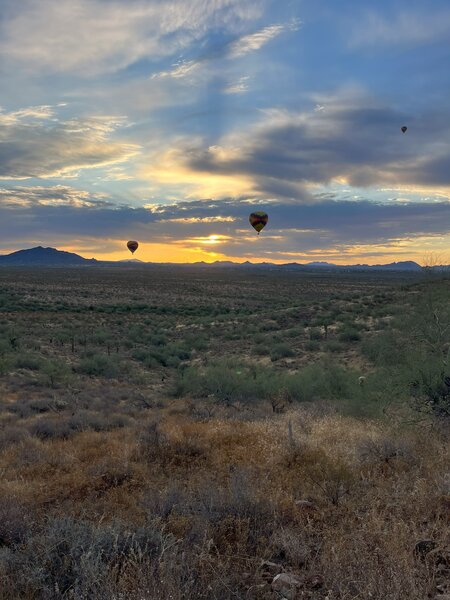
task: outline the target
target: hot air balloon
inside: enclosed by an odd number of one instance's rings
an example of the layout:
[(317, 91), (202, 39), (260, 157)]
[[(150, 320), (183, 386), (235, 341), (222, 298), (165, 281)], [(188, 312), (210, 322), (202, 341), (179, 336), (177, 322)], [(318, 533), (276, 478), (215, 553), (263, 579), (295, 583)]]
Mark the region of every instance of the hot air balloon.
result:
[(407, 128), (406, 126), (402, 126), (401, 129), (401, 130), (404, 134), (405, 132), (406, 134)]
[(128, 248), (133, 255), (136, 250), (137, 250), (139, 245), (137, 241), (128, 241), (127, 244), (127, 245)]
[(257, 211), (250, 214), (249, 221), (252, 227), (256, 230), (259, 236), (260, 231), (264, 228), (268, 221), (268, 216), (265, 212), (261, 211)]

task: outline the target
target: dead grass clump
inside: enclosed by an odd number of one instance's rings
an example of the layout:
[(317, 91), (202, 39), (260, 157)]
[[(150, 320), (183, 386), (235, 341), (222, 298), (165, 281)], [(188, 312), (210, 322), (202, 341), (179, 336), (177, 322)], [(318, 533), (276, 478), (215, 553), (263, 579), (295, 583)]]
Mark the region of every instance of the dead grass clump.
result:
[(4, 587), (1, 597), (22, 599), (35, 597), (52, 599), (67, 598), (85, 599), (92, 598), (105, 599), (115, 597), (121, 577), (128, 568), (139, 566), (145, 571), (145, 565), (161, 556), (165, 548), (169, 546), (171, 539), (160, 531), (149, 526), (130, 532), (121, 522), (103, 526), (69, 518), (57, 519), (51, 518), (43, 528), (31, 535), (25, 547), (16, 547), (3, 564), (5, 587), (13, 592), (6, 596)]
[(30, 513), (17, 497), (8, 495), (3, 492), (0, 501), (0, 546), (11, 546), (23, 543), (25, 540), (29, 529), (30, 521)]
[(323, 548), (321, 556), (321, 566), (329, 592), (328, 598), (336, 599), (365, 597), (380, 600), (405, 600), (409, 599), (420, 600), (427, 597), (433, 588), (433, 574), (415, 560), (413, 552), (413, 531), (410, 523), (390, 519), (389, 515), (373, 510), (368, 516), (358, 519), (343, 519), (340, 524), (336, 523), (334, 527), (326, 528), (323, 533)]
[(19, 444), (29, 437), (29, 432), (25, 428), (17, 426), (8, 426), (8, 427), (0, 431), (0, 451), (4, 450), (13, 445)]

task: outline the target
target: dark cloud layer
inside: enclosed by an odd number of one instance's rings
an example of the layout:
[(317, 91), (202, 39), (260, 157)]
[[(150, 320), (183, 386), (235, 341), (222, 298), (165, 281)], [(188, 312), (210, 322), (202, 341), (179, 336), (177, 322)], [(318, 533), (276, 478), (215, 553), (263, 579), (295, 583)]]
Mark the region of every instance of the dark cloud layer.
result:
[[(306, 184), (323, 184), (338, 179), (344, 179), (351, 186), (363, 187), (377, 185), (405, 185), (450, 186), (450, 111), (426, 114), (413, 119), (399, 110), (385, 106), (378, 106), (373, 99), (356, 97), (348, 101), (335, 97), (324, 105), (324, 111), (298, 114), (279, 112), (268, 113), (258, 125), (240, 134), (234, 134), (224, 141), (224, 153), (218, 153), (216, 147), (192, 150), (185, 160), (193, 171), (231, 175), (245, 175), (253, 178), (260, 192), (272, 196), (301, 199)], [(400, 126), (408, 124), (408, 132), (404, 136), (400, 131)]]
[[(70, 188), (59, 187), (46, 192), (44, 188), (30, 189), (28, 196), (24, 188), (4, 188), (0, 192), (0, 237), (4, 246), (16, 245), (16, 240), (58, 240), (105, 239), (105, 252), (109, 243), (134, 236), (142, 242), (165, 243), (177, 243), (196, 239), (213, 234), (226, 236), (219, 250), (234, 256), (247, 256), (255, 252), (250, 242), (253, 235), (248, 223), (248, 215), (255, 206), (247, 200), (226, 199), (219, 201), (206, 200), (140, 208), (110, 205), (105, 200), (78, 193)], [(272, 203), (264, 207), (270, 215), (269, 224), (264, 232), (264, 245), (260, 245), (258, 250), (266, 259), (273, 255), (286, 256), (319, 248), (329, 248), (341, 245), (355, 245), (388, 244), (393, 241), (420, 236), (440, 236), (450, 233), (450, 203), (445, 201), (430, 203), (419, 202), (382, 204), (368, 201), (343, 201), (327, 198), (306, 204)], [(17, 199), (26, 194), (29, 201), (25, 204)]]

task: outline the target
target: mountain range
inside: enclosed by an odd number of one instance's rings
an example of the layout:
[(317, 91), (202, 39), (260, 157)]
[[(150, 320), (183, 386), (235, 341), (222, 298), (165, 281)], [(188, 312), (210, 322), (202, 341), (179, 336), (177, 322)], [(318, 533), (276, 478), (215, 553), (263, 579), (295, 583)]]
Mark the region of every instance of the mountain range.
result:
[[(68, 266), (111, 265), (124, 266), (139, 266), (168, 264), (176, 266), (172, 263), (148, 263), (135, 259), (129, 259), (118, 261), (99, 261), (93, 258), (89, 259), (83, 258), (77, 254), (58, 250), (54, 248), (46, 248), (39, 246), (34, 248), (21, 250), (5, 255), (0, 255), (0, 266)], [(344, 266), (326, 262), (312, 262), (303, 264), (297, 263), (278, 264), (272, 263), (252, 263), (248, 261), (241, 263), (237, 263), (230, 261), (217, 261), (213, 263), (200, 262), (194, 263), (182, 263), (178, 266), (238, 268), (281, 268), (287, 270), (307, 270), (311, 269), (318, 270), (373, 270), (418, 272), (423, 268), (415, 261), (406, 261), (375, 265), (360, 264)], [(450, 269), (449, 265), (434, 268)]]

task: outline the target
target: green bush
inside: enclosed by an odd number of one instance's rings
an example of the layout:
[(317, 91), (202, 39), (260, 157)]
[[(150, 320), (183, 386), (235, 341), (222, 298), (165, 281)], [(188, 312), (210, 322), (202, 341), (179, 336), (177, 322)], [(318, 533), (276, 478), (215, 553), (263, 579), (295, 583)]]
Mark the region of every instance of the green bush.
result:
[(39, 371), (42, 365), (42, 361), (40, 357), (35, 355), (27, 354), (29, 355), (20, 355), (16, 357), (15, 363), (15, 367), (21, 369), (26, 369), (34, 371)]
[(263, 344), (259, 344), (253, 347), (253, 354), (260, 356), (269, 355), (270, 351), (269, 347)]
[(365, 339), (362, 345), (362, 350), (365, 356), (367, 356), (376, 366), (392, 366), (404, 362), (405, 355), (404, 350), (401, 346), (398, 335), (394, 332), (389, 330)]
[(272, 361), (276, 361), (280, 359), (294, 356), (295, 354), (291, 347), (285, 343), (280, 343), (275, 345), (271, 352), (270, 356)]
[(309, 339), (312, 341), (322, 340), (322, 333), (319, 327), (311, 327), (309, 331)]
[(69, 366), (64, 362), (57, 359), (45, 360), (42, 364), (40, 371), (45, 378), (45, 383), (49, 385), (53, 388), (63, 384), (67, 384), (72, 376), (72, 372)]
[(179, 372), (172, 392), (177, 397), (189, 396), (201, 398), (208, 398), (219, 403), (232, 404), (236, 402), (252, 402), (276, 398), (282, 394), (290, 401), (311, 401), (319, 399), (330, 400), (342, 400), (358, 396), (360, 392), (357, 381), (358, 373), (346, 370), (336, 365), (325, 363), (310, 365), (296, 373), (277, 372), (276, 370), (253, 364), (241, 364), (231, 361), (225, 361), (211, 366), (203, 370), (193, 367), (189, 367)]
[(101, 376), (109, 378), (116, 378), (119, 374), (119, 366), (116, 359), (101, 354), (94, 354), (93, 356), (87, 357), (81, 360), (76, 368), (76, 371), (83, 374), (91, 376)]
[(338, 335), (338, 340), (342, 342), (351, 342), (349, 343), (355, 342), (361, 340), (361, 335), (357, 328), (353, 326), (345, 326), (340, 329)]
[(316, 351), (320, 350), (321, 347), (319, 342), (317, 341), (310, 341), (312, 340), (305, 342), (305, 350), (310, 351)]
[(343, 352), (344, 348), (343, 344), (336, 340), (332, 340), (327, 342), (325, 346), (325, 350), (329, 352), (336, 353)]

